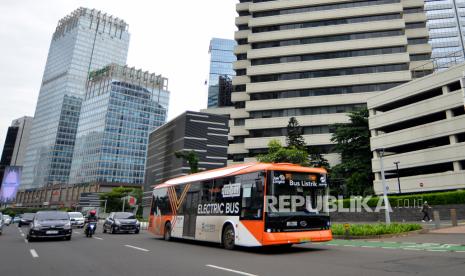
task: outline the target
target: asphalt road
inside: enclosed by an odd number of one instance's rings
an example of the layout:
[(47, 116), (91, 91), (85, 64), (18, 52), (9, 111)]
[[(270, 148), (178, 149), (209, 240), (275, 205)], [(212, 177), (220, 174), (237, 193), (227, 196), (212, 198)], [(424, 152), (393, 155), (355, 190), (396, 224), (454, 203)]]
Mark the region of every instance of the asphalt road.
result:
[(32, 275), (36, 276), (71, 275), (231, 275), (382, 275), (463, 275), (465, 268), (465, 252), (457, 251), (409, 250), (404, 247), (370, 247), (363, 243), (350, 244), (339, 242), (323, 244), (309, 244), (297, 246), (287, 250), (240, 249), (233, 251), (227, 251), (213, 244), (179, 241), (167, 242), (154, 238), (149, 234), (143, 232), (139, 235), (123, 234), (102, 234), (100, 225), (95, 237), (91, 239), (85, 237), (82, 230), (76, 230), (71, 241), (44, 241), (27, 243), (18, 228), (13, 225), (4, 229), (4, 233), (0, 238), (0, 275)]

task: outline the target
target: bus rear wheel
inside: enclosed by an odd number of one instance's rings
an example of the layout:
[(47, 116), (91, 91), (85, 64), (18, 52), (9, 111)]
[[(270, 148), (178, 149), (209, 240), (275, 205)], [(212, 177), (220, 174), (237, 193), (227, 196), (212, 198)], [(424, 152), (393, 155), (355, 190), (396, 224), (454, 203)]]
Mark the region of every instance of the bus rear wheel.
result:
[(171, 240), (171, 223), (169, 222), (167, 223), (166, 223), (164, 231), (164, 236), (163, 236), (165, 241), (167, 241)]
[(224, 228), (222, 236), (222, 244), (225, 249), (230, 250), (234, 249), (235, 247), (235, 232), (233, 226), (230, 224), (229, 224)]

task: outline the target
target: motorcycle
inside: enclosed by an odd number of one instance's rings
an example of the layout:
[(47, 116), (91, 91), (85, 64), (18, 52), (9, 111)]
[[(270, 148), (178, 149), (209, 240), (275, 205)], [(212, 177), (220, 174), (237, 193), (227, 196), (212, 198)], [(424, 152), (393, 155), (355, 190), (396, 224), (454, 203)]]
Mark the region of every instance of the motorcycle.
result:
[(85, 230), (86, 237), (87, 237), (91, 238), (92, 236), (95, 232), (96, 227), (96, 223), (94, 222), (89, 222), (87, 225), (87, 226)]

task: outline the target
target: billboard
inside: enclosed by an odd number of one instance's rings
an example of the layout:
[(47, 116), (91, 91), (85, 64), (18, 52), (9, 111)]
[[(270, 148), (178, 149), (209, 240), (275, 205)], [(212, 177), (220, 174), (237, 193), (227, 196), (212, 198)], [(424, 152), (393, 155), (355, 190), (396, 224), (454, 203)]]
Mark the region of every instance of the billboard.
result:
[(16, 197), (17, 192), (20, 185), (20, 180), (22, 171), (22, 167), (16, 166), (8, 166), (5, 168), (5, 172), (4, 174), (0, 191), (0, 202), (4, 203), (13, 202)]

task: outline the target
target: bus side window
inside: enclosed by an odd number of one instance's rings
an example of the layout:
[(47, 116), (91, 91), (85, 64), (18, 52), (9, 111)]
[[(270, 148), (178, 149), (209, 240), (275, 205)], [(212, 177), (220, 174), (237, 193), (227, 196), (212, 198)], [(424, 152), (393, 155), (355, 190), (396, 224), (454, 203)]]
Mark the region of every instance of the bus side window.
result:
[(242, 202), (241, 219), (248, 220), (258, 220), (262, 218), (263, 204), (263, 181), (261, 177), (257, 176), (254, 180), (250, 179), (242, 180)]
[(153, 208), (152, 213), (154, 213), (154, 214), (158, 211), (161, 213), (157, 215), (170, 215), (171, 213), (169, 202), (169, 200), (166, 187), (162, 189), (159, 189), (155, 190), (154, 197)]

